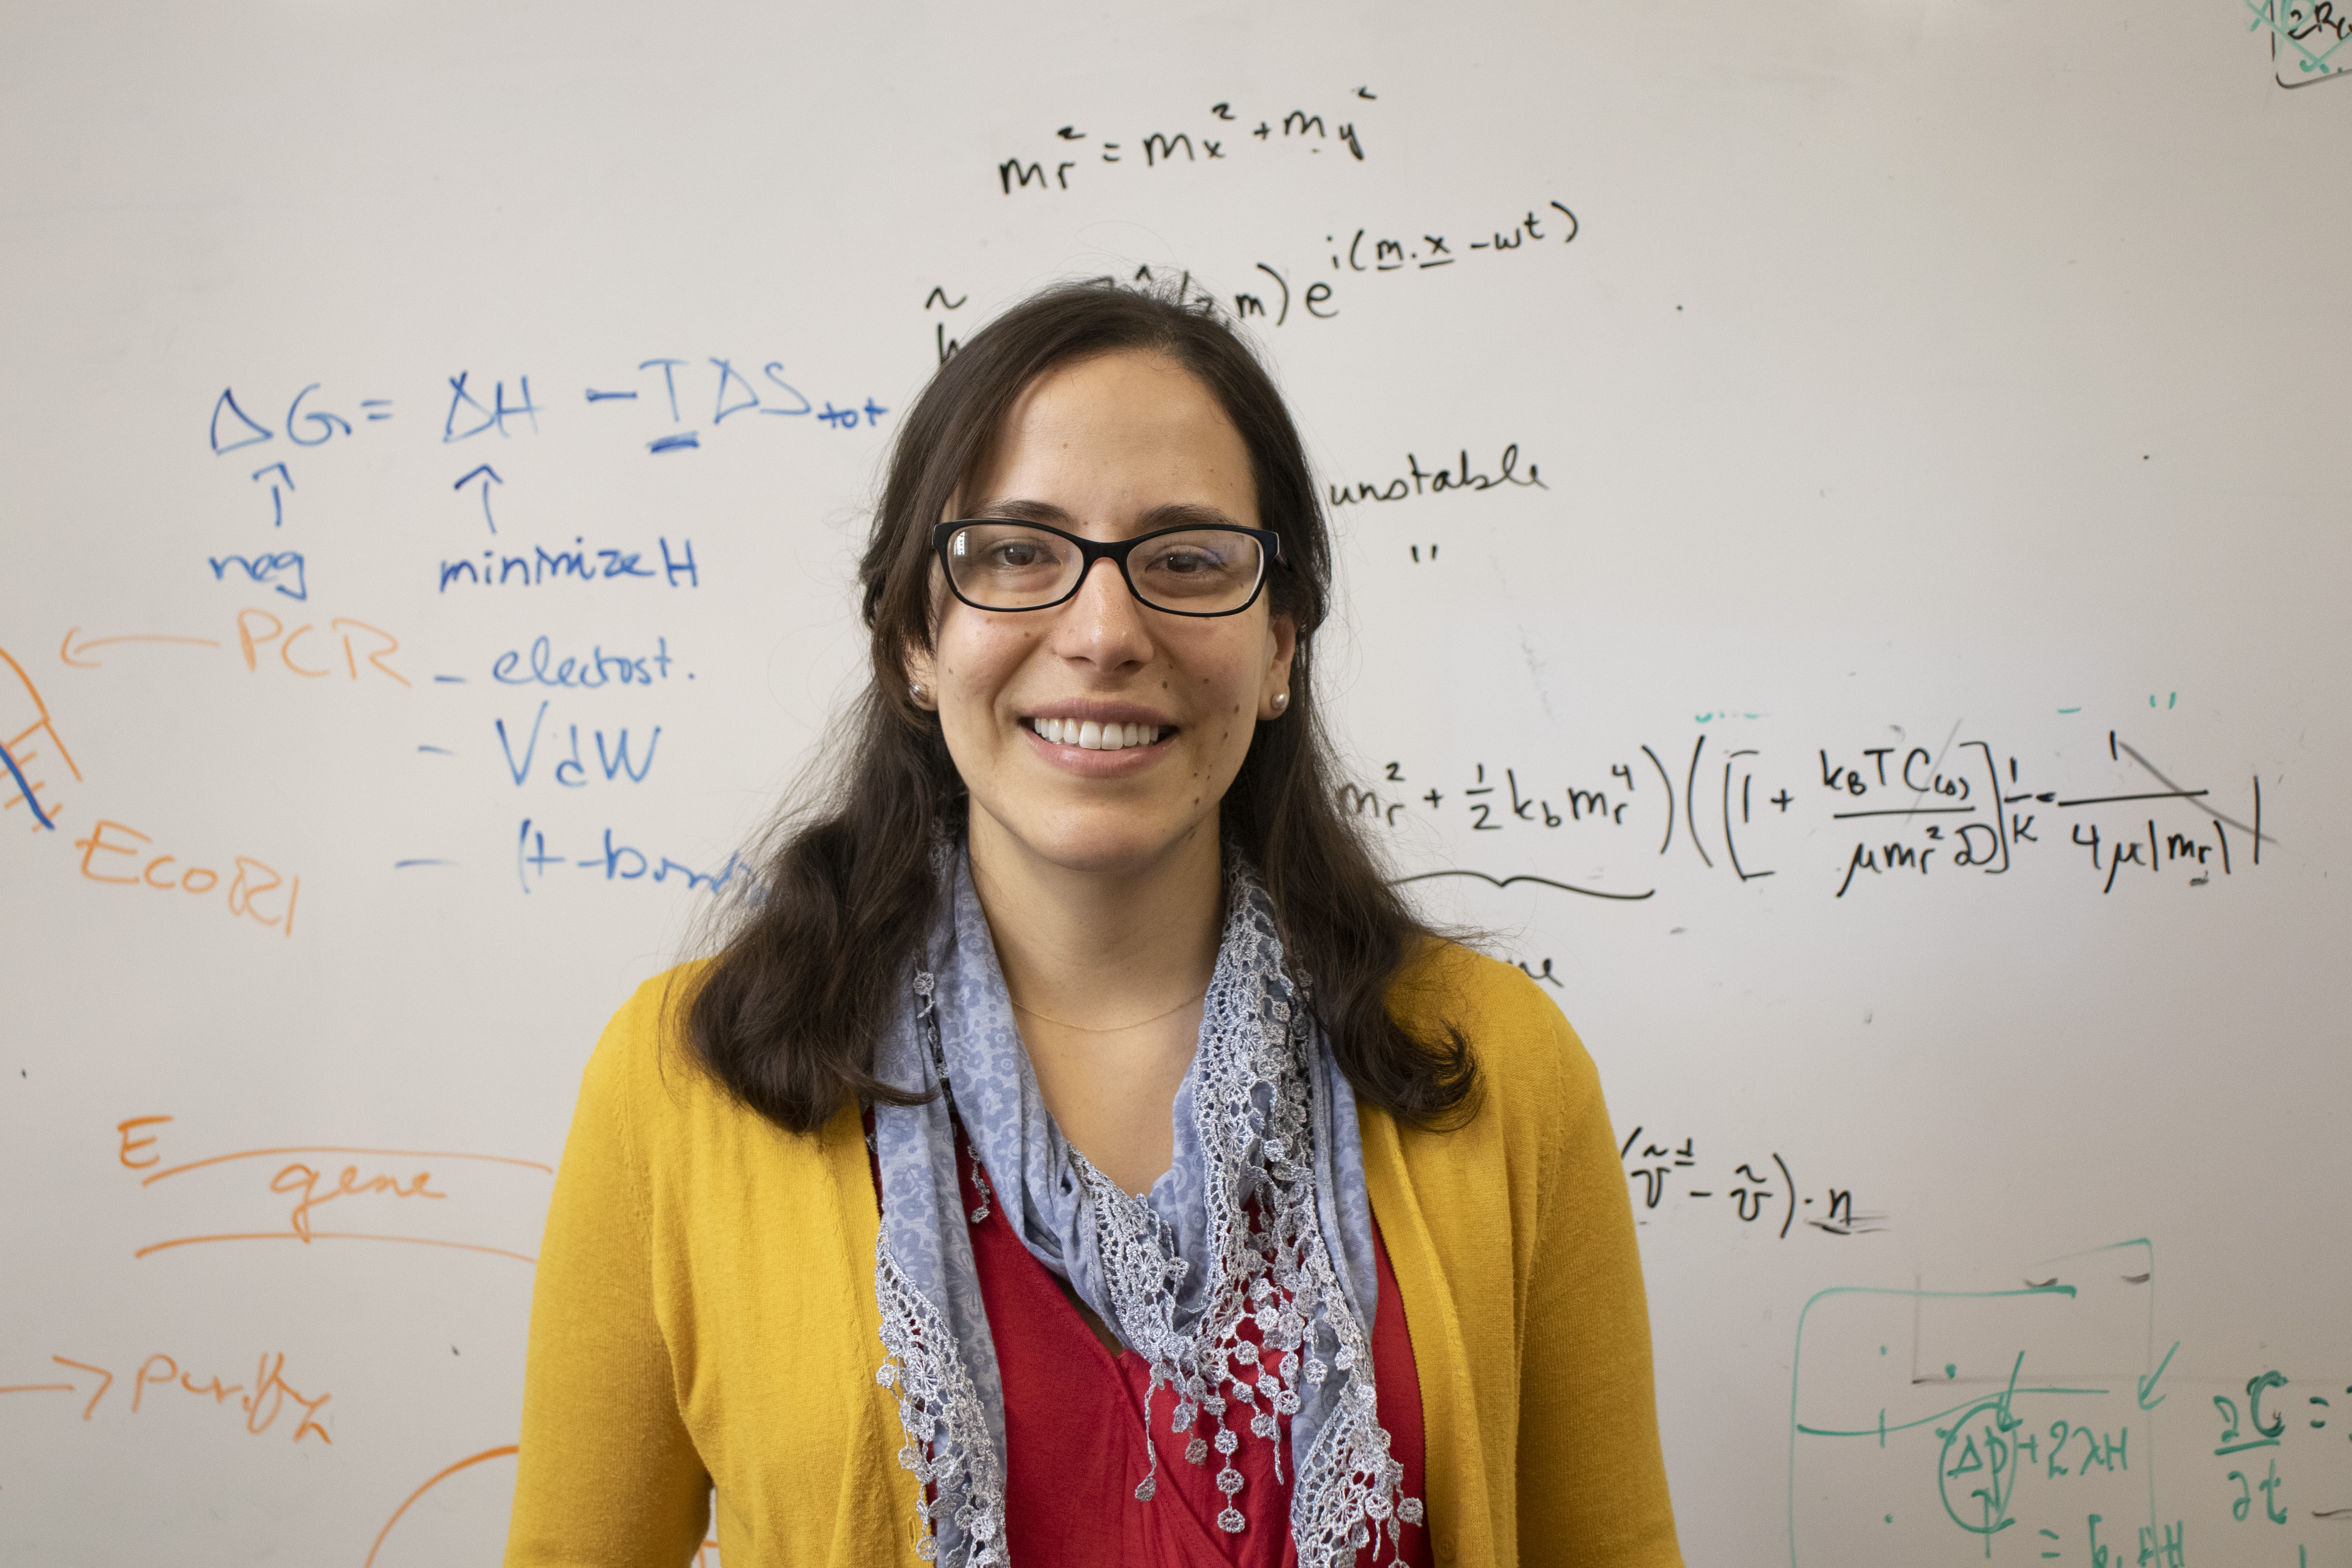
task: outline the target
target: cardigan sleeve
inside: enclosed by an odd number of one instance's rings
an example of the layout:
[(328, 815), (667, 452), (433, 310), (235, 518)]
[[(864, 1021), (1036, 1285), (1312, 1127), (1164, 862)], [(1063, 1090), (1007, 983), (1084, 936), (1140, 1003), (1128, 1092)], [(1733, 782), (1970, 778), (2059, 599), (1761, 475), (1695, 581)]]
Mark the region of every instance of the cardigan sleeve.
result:
[(505, 1563), (508, 1568), (678, 1568), (691, 1560), (704, 1539), (711, 1482), (680, 1415), (668, 1352), (656, 1315), (641, 1165), (631, 1141), (625, 1077), (632, 1058), (655, 1035), (643, 996), (615, 1018), (587, 1068), (557, 1177), (536, 1273), (530, 1328), (519, 1468)]
[(1656, 1421), (1648, 1314), (1628, 1192), (1594, 1064), (1557, 1008), (1544, 1002), (1561, 1083), (1556, 1105), (1560, 1109), (1539, 1190), (1533, 1268), (1527, 1286), (1517, 1489), (1520, 1561), (1526, 1564), (1576, 1563), (1581, 1568), (1681, 1568)]

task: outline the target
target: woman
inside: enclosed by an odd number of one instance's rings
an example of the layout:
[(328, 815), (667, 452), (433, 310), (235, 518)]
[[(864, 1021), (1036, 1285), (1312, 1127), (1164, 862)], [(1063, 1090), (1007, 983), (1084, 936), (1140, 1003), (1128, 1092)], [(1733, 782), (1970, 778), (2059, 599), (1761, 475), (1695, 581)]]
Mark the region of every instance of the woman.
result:
[(861, 572), (874, 676), (833, 804), (784, 830), (759, 896), (714, 962), (650, 984), (614, 1019), (587, 1069), (539, 1262), (509, 1565), (682, 1563), (702, 1541), (711, 1489), (728, 1567), (945, 1562), (972, 1564), (1679, 1563), (1654, 1426), (1646, 1319), (1626, 1191), (1591, 1064), (1556, 1009), (1517, 971), (1434, 939), (1405, 910), (1337, 807), (1309, 677), (1328, 584), (1328, 545), (1296, 430), (1265, 373), (1223, 325), (1156, 298), (1081, 285), (1034, 297), (968, 342), (907, 414)]

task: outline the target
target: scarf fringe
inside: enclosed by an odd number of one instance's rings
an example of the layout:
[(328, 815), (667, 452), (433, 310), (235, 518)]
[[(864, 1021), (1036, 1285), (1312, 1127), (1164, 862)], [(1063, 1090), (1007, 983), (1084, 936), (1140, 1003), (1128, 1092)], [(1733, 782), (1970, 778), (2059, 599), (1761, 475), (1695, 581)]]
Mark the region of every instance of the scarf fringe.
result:
[(898, 1416), (908, 1440), (897, 1455), (901, 1467), (913, 1472), (929, 1494), (916, 1505), (925, 1531), (916, 1549), (923, 1561), (943, 1561), (953, 1568), (1004, 1568), (1004, 1476), (981, 1399), (944, 1318), (899, 1269), (885, 1243), (877, 1241), (877, 1297), (887, 1358), (876, 1373), (877, 1383), (898, 1392)]

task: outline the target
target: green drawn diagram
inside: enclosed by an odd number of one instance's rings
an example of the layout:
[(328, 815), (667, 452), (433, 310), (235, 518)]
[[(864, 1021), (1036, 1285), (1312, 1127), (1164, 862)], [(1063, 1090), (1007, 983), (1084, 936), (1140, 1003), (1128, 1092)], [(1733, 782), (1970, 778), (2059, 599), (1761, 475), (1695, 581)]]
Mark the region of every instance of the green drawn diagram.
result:
[(2306, 86), (2352, 69), (2352, 49), (2345, 47), (2352, 38), (2352, 12), (2336, 0), (2242, 0), (2252, 18), (2249, 29), (2266, 29), (2271, 38), (2275, 79), (2285, 88)]
[(2344, 1567), (2352, 1551), (2352, 1386), (2267, 1365), (2190, 1383), (2176, 1366), (2180, 1342), (2159, 1337), (2155, 1246), (2143, 1238), (2053, 1260), (2027, 1271), (2016, 1288), (1971, 1291), (1840, 1286), (1815, 1293), (1800, 1315), (1791, 1379), (1788, 1521), (1790, 1568), (1861, 1563), (2078, 1564), (2084, 1568)]

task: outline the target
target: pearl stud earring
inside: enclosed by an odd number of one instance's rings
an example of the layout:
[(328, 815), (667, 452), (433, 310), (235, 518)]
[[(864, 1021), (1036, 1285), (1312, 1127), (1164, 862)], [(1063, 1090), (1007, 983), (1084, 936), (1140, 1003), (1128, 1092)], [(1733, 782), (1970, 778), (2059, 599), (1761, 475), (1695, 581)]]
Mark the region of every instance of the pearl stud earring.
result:
[(909, 687), (910, 698), (919, 705), (923, 699), (925, 689), (921, 683), (911, 683)]
[(1289, 694), (1286, 692), (1281, 692), (1275, 695), (1272, 700), (1272, 705), (1277, 715), (1286, 709), (1289, 700)]

